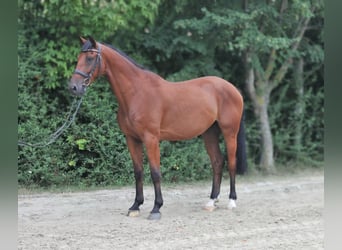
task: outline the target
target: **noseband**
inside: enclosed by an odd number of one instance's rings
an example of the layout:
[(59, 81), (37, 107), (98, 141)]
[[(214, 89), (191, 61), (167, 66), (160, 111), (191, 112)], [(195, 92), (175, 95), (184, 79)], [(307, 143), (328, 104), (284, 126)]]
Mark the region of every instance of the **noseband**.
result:
[(87, 87), (90, 85), (90, 80), (98, 65), (100, 72), (101, 64), (101, 59), (102, 61), (101, 53), (101, 49), (100, 45), (98, 45), (98, 49), (90, 49), (82, 50), (81, 53), (92, 52), (96, 52), (97, 54), (95, 62), (92, 67), (92, 68), (89, 73), (85, 73), (77, 69), (72, 73), (74, 74), (78, 74), (84, 77), (83, 84), (86, 88)]

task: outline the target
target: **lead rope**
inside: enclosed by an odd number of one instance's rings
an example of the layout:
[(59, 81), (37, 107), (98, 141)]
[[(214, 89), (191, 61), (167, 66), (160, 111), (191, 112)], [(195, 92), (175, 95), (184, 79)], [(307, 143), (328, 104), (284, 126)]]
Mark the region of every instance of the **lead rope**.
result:
[(40, 147), (44, 147), (49, 145), (56, 141), (59, 136), (67, 129), (68, 129), (75, 119), (78, 111), (82, 102), (83, 96), (78, 99), (79, 98), (75, 98), (72, 104), (68, 115), (66, 120), (62, 126), (60, 127), (46, 139), (44, 141), (36, 143), (30, 143), (18, 140), (18, 146)]

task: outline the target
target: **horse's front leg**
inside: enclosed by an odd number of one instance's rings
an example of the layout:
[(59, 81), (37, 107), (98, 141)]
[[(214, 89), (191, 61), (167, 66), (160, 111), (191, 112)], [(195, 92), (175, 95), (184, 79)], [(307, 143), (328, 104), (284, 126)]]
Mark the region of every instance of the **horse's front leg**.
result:
[(129, 208), (128, 215), (128, 216), (133, 217), (138, 216), (140, 212), (139, 206), (144, 203), (143, 186), (143, 146), (142, 142), (132, 137), (128, 136), (126, 136), (127, 145), (133, 162), (135, 180), (136, 182), (136, 196), (133, 205)]
[(148, 219), (153, 220), (157, 220), (161, 218), (160, 209), (163, 204), (163, 200), (161, 190), (161, 180), (160, 161), (160, 157), (159, 138), (150, 134), (149, 134), (145, 136), (144, 141), (149, 162), (152, 181), (154, 186), (155, 196), (154, 206), (148, 218)]

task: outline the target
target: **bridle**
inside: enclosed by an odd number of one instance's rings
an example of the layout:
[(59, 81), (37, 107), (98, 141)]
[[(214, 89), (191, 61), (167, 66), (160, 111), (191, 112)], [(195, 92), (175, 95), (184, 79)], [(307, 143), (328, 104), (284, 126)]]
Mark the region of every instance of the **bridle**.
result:
[(99, 44), (98, 45), (98, 49), (89, 49), (81, 50), (81, 53), (92, 52), (93, 52), (97, 53), (95, 62), (94, 63), (89, 73), (85, 73), (77, 69), (72, 73), (74, 74), (78, 74), (84, 77), (83, 84), (83, 86), (88, 87), (90, 84), (90, 80), (97, 67), (99, 68), (98, 71), (100, 72), (102, 58), (101, 55), (101, 48)]

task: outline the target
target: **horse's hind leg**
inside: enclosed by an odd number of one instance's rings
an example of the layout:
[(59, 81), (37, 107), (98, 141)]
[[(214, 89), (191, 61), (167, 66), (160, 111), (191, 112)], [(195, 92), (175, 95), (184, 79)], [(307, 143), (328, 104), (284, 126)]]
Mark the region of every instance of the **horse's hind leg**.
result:
[(218, 197), (220, 192), (220, 188), (222, 177), (222, 170), (224, 162), (224, 158), (220, 150), (219, 145), (219, 141), (220, 129), (215, 122), (202, 136), (204, 141), (206, 150), (210, 158), (211, 163), (213, 172), (213, 178), (212, 189), (209, 202), (206, 204), (205, 209), (211, 211), (215, 209), (215, 204), (218, 200)]
[(236, 165), (236, 159), (237, 141), (237, 137), (238, 129), (239, 128), (235, 129), (234, 128), (229, 126), (230, 127), (224, 128), (221, 127), (221, 129), (225, 139), (227, 149), (228, 159), (228, 168), (230, 179), (230, 186), (229, 201), (228, 208), (232, 209), (236, 207), (236, 202), (235, 202), (237, 198), (235, 187)]

